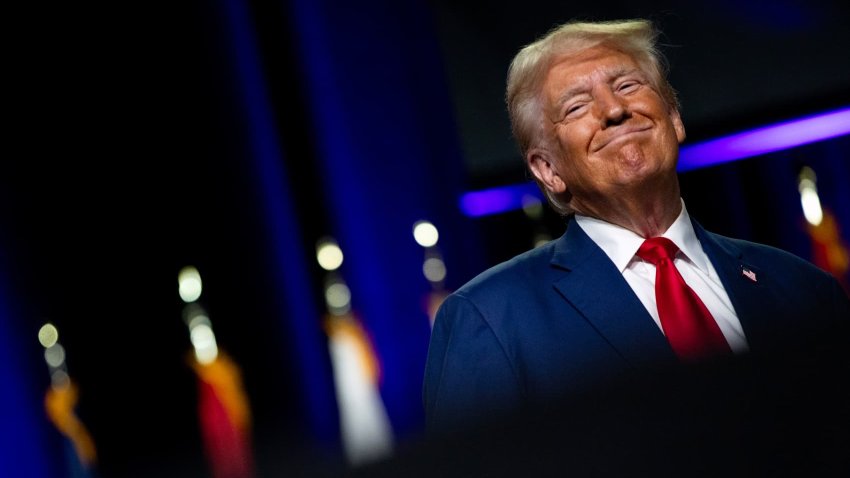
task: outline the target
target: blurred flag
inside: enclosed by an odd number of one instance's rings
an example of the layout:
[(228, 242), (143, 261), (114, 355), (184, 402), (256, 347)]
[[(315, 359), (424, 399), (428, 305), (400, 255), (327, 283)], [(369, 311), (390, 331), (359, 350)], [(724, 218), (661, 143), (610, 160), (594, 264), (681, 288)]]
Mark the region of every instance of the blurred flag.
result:
[(47, 416), (64, 438), (65, 452), (69, 477), (74, 478), (91, 478), (95, 476), (96, 451), (94, 442), (90, 434), (75, 412), (79, 397), (78, 387), (65, 375), (65, 380), (55, 380), (47, 392), (45, 398), (45, 407)]
[(254, 464), (250, 439), (251, 417), (247, 397), (243, 389), (240, 371), (235, 363), (219, 349), (217, 356), (210, 363), (201, 363), (194, 354), (190, 359), (190, 364), (198, 379), (198, 411), (204, 448), (214, 478), (249, 478), (254, 476)]
[(59, 341), (59, 332), (55, 325), (47, 321), (38, 331), (38, 341), (44, 348), (44, 358), (50, 372), (51, 384), (46, 393), (44, 402), (46, 415), (63, 437), (64, 452), (68, 475), (72, 478), (91, 478), (95, 477), (96, 453), (94, 441), (88, 430), (76, 414), (76, 409), (79, 399), (79, 390), (68, 374), (65, 349)]
[(446, 265), (439, 247), (438, 248), (439, 232), (435, 225), (426, 220), (419, 220), (413, 224), (413, 239), (424, 249), (424, 258), (422, 268), (423, 274), (431, 286), (431, 290), (424, 296), (424, 307), (429, 319), (431, 327), (433, 327), (436, 314), (443, 301), (451, 292), (444, 287), (445, 279), (447, 274)]
[(828, 210), (824, 210), (821, 222), (816, 225), (809, 223), (806, 228), (812, 241), (812, 255), (814, 263), (837, 278), (846, 291), (850, 294), (847, 277), (850, 266), (850, 253), (846, 244), (841, 237), (837, 222), (834, 217)]
[(190, 265), (182, 268), (178, 274), (178, 294), (186, 304), (183, 310), (183, 318), (187, 326), (194, 351), (187, 360), (197, 377), (198, 391), (198, 414), (205, 453), (214, 478), (252, 478), (254, 474), (254, 462), (251, 439), (251, 416), (248, 399), (243, 387), (241, 372), (235, 362), (218, 347), (212, 324), (204, 307), (198, 302), (203, 291), (203, 283), (200, 273), (196, 267)]
[(335, 386), (340, 415), (340, 422), (343, 445), (349, 463), (356, 466), (388, 457), (392, 453), (393, 443), (392, 429), (379, 392), (381, 368), (370, 339), (360, 322), (350, 311), (339, 315), (328, 314), (323, 322), (329, 339), (329, 347), (333, 369)]
[(381, 366), (371, 340), (361, 322), (351, 310), (351, 293), (345, 281), (337, 273), (344, 260), (342, 250), (332, 237), (324, 237), (317, 242), (316, 257), (319, 264), (326, 272), (324, 291), (327, 312), (322, 322), (326, 332), (333, 371), (335, 390), (340, 419), (341, 437), (346, 458), (351, 465), (356, 466), (390, 457), (393, 446), (393, 432), (380, 393)]
[(828, 209), (822, 207), (817, 190), (817, 178), (814, 171), (808, 167), (803, 167), (798, 178), (798, 188), (800, 193), (802, 210), (807, 224), (806, 228), (812, 243), (812, 262), (838, 279), (844, 289), (850, 294), (850, 285), (848, 285), (848, 269), (850, 269), (850, 253), (846, 242), (842, 239), (839, 225), (834, 216)]

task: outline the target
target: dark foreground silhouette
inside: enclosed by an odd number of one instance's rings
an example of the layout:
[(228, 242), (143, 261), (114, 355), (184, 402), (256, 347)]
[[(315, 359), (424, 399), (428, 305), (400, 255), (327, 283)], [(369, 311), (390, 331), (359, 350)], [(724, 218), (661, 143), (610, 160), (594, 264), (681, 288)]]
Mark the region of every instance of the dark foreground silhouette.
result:
[(510, 416), (490, 417), (487, 422), (452, 435), (432, 436), (420, 443), (401, 448), (393, 459), (350, 471), (353, 477), (522, 477), (526, 476), (615, 477), (647, 476), (704, 477), (850, 476), (850, 347), (844, 333), (835, 333), (816, 341), (817, 346), (791, 348), (768, 355), (739, 357), (729, 361), (659, 371), (549, 404), (520, 411)]

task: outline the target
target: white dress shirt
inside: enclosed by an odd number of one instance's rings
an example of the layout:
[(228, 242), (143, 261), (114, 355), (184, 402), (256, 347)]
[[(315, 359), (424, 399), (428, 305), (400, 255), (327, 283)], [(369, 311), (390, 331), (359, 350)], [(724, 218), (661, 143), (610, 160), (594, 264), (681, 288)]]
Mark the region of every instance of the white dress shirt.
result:
[[(662, 236), (674, 242), (680, 249), (673, 262), (686, 282), (701, 299), (715, 320), (733, 352), (738, 354), (748, 351), (748, 345), (739, 319), (714, 267), (698, 241), (683, 201), (682, 211), (676, 220)], [(616, 225), (597, 219), (576, 214), (575, 219), (578, 224), (587, 234), (609, 257), (657, 324), (661, 328), (655, 297), (655, 279), (656, 273), (654, 265), (636, 256), (637, 251), (645, 239), (634, 232)]]

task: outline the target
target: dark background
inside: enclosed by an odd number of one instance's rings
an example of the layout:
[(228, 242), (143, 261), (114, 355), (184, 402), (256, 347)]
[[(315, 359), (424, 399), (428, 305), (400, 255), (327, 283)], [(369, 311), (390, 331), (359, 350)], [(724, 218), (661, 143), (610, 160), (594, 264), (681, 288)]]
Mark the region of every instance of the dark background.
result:
[[(148, 2), (131, 5), (44, 3), (14, 6), (5, 16), (10, 29), (6, 64), (9, 148), (0, 171), (0, 254), (8, 313), (2, 333), (13, 346), (15, 377), (4, 384), (32, 400), (28, 415), (39, 417), (42, 392), (49, 382), (35, 333), (46, 320), (58, 325), (70, 368), (82, 391), (80, 413), (97, 441), (102, 476), (206, 476), (195, 412), (196, 390), (185, 357), (190, 348), (177, 291), (176, 272), (187, 263), (199, 267), (204, 279), (203, 305), (209, 310), (220, 344), (241, 365), (255, 418), (255, 441), (262, 477), (341, 466), (338, 437), (306, 418), (302, 362), (291, 341), (278, 277), (289, 269), (270, 259), (268, 218), (259, 205), (266, 200), (247, 145), (257, 125), (244, 118), (248, 105), (233, 62), (234, 40), (228, 29), (228, 1), (213, 2)], [(297, 275), (316, 310), (321, 310), (321, 274), (311, 256), (316, 239), (342, 229), (357, 266), (356, 229), (342, 212), (334, 170), (351, 164), (327, 162), (329, 137), (374, 124), (379, 138), (382, 121), (406, 124), (441, 147), (415, 155), (416, 142), (375, 143), (376, 164), (352, 155), (351, 163), (369, 180), (350, 179), (345, 195), (385, 187), (387, 210), (352, 200), (352, 212), (372, 211), (378, 225), (406, 207), (436, 210), (450, 273), (448, 286), (457, 287), (483, 269), (531, 247), (534, 224), (519, 211), (478, 219), (462, 218), (454, 206), (460, 192), (527, 180), (511, 138), (502, 100), (506, 67), (516, 50), (569, 18), (604, 19), (645, 16), (657, 21), (671, 66), (671, 82), (679, 91), (690, 142), (850, 104), (849, 13), (846, 2), (791, 1), (606, 2), (596, 7), (554, 1), (500, 2), (372, 2), (356, 7), (333, 1), (317, 2), (317, 16), (346, 29), (324, 37), (338, 55), (321, 59), (337, 66), (338, 99), (354, 103), (327, 134), (319, 131), (321, 87), (305, 66), (311, 47), (300, 2), (237, 2), (247, 10), (286, 177), (278, 177), (291, 207), (287, 218), (306, 264)], [(800, 166), (812, 165), (819, 174), (822, 199), (841, 217), (848, 218), (848, 142), (847, 138), (681, 175), (689, 211), (711, 230), (784, 247), (805, 257), (809, 252), (794, 181)], [(421, 323), (398, 333), (399, 350), (385, 345), (384, 360), (413, 354), (402, 370), (390, 369), (385, 396), (401, 443), (416, 444), (422, 428), (412, 399), (428, 335)], [(363, 60), (344, 48), (369, 50), (376, 38), (399, 55)], [(25, 424), (44, 428), (42, 456), (53, 456), (58, 441), (41, 417)], [(428, 289), (414, 267), (409, 276), (389, 278), (399, 290)], [(554, 237), (563, 231), (563, 220), (548, 212), (540, 224)], [(312, 373), (329, 383), (329, 363), (326, 358), (310, 365)], [(386, 343), (398, 330), (375, 321), (376, 335)], [(406, 72), (389, 90), (378, 78), (395, 70)], [(417, 182), (436, 186), (424, 193), (411, 184)], [(407, 382), (393, 382), (393, 373), (408, 375)], [(419, 111), (403, 102), (428, 102)], [(407, 178), (406, 169), (431, 173)], [(403, 248), (414, 264), (421, 258)], [(323, 340), (316, 319), (315, 340)]]

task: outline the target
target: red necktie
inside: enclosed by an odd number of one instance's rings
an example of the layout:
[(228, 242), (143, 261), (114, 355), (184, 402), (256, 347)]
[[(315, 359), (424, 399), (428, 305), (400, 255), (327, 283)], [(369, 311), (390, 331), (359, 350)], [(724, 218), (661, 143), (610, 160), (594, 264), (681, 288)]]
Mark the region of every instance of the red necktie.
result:
[(676, 355), (684, 362), (693, 362), (715, 356), (731, 354), (731, 350), (716, 322), (704, 304), (692, 289), (687, 285), (674, 264), (674, 258), (679, 249), (672, 241), (663, 237), (654, 237), (644, 241), (636, 255), (656, 266), (655, 293), (660, 321), (665, 334)]

